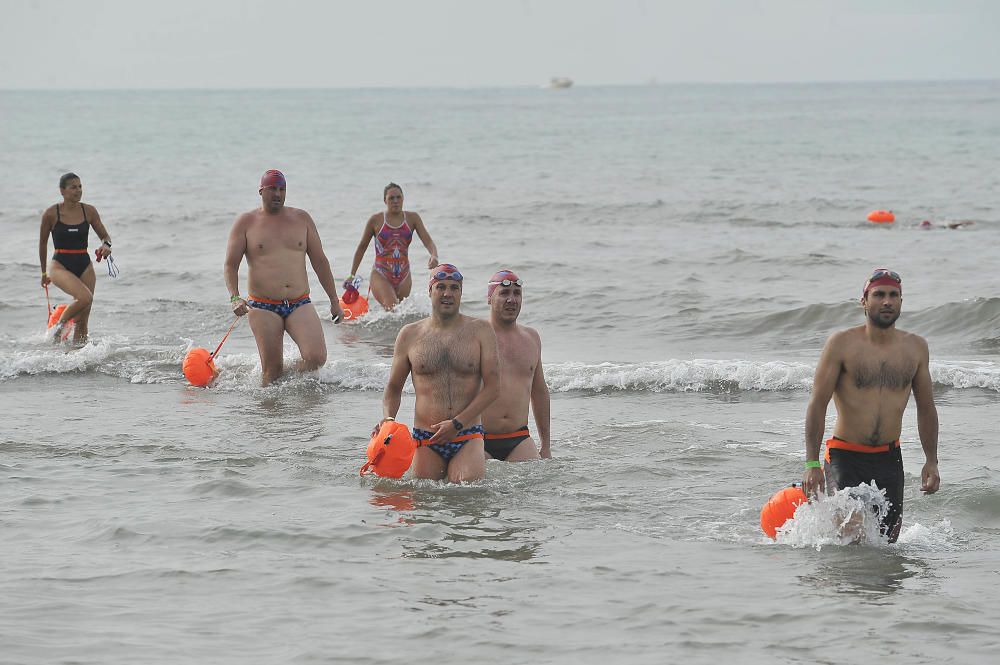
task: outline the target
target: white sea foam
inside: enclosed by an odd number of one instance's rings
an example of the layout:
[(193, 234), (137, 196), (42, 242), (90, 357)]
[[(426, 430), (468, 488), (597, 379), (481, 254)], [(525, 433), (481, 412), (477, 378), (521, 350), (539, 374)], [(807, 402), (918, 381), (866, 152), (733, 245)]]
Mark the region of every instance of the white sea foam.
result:
[(879, 522), (888, 513), (889, 506), (883, 492), (873, 484), (843, 489), (830, 496), (822, 496), (817, 500), (802, 504), (797, 509), (793, 518), (777, 530), (776, 540), (779, 544), (820, 549), (825, 546), (836, 546), (860, 543), (871, 545), (884, 545), (888, 540), (880, 533)]

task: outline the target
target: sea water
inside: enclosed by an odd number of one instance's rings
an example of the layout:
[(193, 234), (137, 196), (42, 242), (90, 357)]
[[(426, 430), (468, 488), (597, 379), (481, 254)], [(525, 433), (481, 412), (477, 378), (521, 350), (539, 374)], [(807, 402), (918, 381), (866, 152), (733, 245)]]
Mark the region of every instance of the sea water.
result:
[[(0, 92), (0, 283), (0, 663), (460, 663), (862, 662), (984, 663), (1000, 644), (1000, 479), (993, 449), (1000, 392), (1000, 272), (995, 267), (1000, 228), (1000, 83), (936, 83), (419, 90)], [(429, 314), (422, 246), (410, 246), (415, 295), (396, 310), (324, 329), (331, 359), (324, 368), (261, 388), (257, 350), (243, 321), (220, 353), (221, 378), (210, 390), (187, 387), (179, 368), (188, 348), (214, 348), (233, 319), (221, 273), (226, 239), (235, 216), (258, 205), (257, 180), (270, 167), (288, 176), (287, 204), (311, 212), (339, 282), (346, 277), (365, 219), (382, 209), (381, 190), (390, 179), (403, 185), (406, 209), (420, 212), (441, 254), (466, 274), (462, 311), (486, 317), (486, 279), (500, 267), (514, 268), (525, 281), (521, 322), (539, 330), (552, 402), (552, 461), (524, 464), (488, 463), (486, 480), (465, 485), (359, 477), (369, 430), (381, 415), (381, 397), (398, 328)], [(902, 328), (926, 337), (941, 424), (939, 493), (919, 492), (922, 455), (912, 403), (903, 422), (904, 516), (900, 542), (843, 543), (818, 523), (773, 542), (759, 532), (758, 512), (770, 494), (802, 477), (804, 413), (818, 353), (830, 332), (862, 323), (860, 288), (874, 266), (889, 266), (903, 274)], [(41, 212), (58, 199), (58, 177), (73, 170), (112, 236), (121, 276), (110, 280), (100, 263), (89, 343), (77, 350), (45, 341), (46, 302), (39, 284), (37, 240)], [(887, 228), (866, 222), (867, 212), (894, 209), (898, 221)], [(411, 423), (414, 398), (408, 384), (399, 416)], [(314, 275), (311, 292), (321, 314), (330, 310)]]

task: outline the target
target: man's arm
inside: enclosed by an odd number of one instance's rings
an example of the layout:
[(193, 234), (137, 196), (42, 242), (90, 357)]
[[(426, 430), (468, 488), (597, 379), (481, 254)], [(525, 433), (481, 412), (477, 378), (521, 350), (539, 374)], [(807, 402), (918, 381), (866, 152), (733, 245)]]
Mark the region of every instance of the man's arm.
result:
[(245, 301), (240, 298), (238, 272), (247, 248), (246, 230), (248, 223), (247, 215), (241, 215), (234, 223), (229, 235), (224, 266), (224, 278), (227, 289), (230, 295), (234, 313), (238, 316), (244, 316), (247, 312)]
[(334, 318), (334, 322), (339, 323), (343, 316), (330, 263), (324, 252), (319, 234), (314, 222), (308, 213), (302, 212), (307, 222), (307, 238), (306, 253), (321, 285), (331, 300), (331, 314)]
[(536, 331), (530, 330), (538, 344), (539, 353), (532, 381), (530, 395), (531, 407), (540, 441), (540, 449), (539, 453), (542, 458), (551, 458), (550, 443), (550, 393), (545, 381), (541, 357), (541, 341)]
[(921, 475), (921, 490), (930, 493), (937, 492), (940, 482), (937, 452), (938, 448), (939, 422), (933, 395), (932, 382), (929, 372), (929, 351), (925, 339), (918, 338), (920, 349), (920, 362), (912, 383), (912, 390), (917, 409), (918, 432), (925, 457), (925, 462)]
[[(837, 333), (830, 337), (821, 354), (815, 373), (811, 397), (806, 411), (805, 438), (806, 462), (818, 462), (824, 433), (827, 408), (835, 390), (841, 371), (842, 363), (840, 351), (840, 340), (841, 334)], [(825, 491), (825, 476), (822, 467), (805, 468), (803, 476), (803, 490), (807, 496), (814, 496)]]
[(410, 341), (410, 325), (403, 327), (398, 334), (395, 342), (392, 362), (389, 377), (384, 390), (382, 403), (383, 413), (382, 423), (388, 418), (395, 418), (401, 403), (401, 395), (405, 382), (411, 371), (411, 366), (408, 356)]

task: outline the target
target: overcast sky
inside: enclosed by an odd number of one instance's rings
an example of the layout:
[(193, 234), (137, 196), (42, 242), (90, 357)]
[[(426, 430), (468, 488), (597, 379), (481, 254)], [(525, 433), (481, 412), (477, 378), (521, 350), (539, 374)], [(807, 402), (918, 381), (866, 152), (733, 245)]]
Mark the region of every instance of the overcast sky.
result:
[(1000, 2), (985, 0), (357, 0), (169, 0), (0, 0), (0, 89), (75, 88), (220, 88), (540, 85), (554, 76), (568, 76), (579, 84), (615, 84), (689, 82), (831, 81), (1000, 78)]

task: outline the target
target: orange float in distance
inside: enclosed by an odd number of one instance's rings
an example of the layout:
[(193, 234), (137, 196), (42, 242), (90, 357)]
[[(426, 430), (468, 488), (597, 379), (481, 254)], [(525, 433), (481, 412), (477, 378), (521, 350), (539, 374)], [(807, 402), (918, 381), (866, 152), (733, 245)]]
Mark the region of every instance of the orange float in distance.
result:
[(892, 211), (884, 210), (877, 210), (869, 213), (867, 217), (868, 220), (874, 223), (883, 224), (893, 223), (895, 221), (895, 217)]
[(365, 297), (358, 295), (354, 301), (347, 304), (342, 296), (339, 303), (344, 315), (344, 321), (356, 319), (365, 314), (369, 311), (368, 301)]
[(369, 442), (367, 449), (367, 461), (360, 469), (360, 475), (372, 472), (381, 477), (400, 478), (409, 469), (416, 450), (416, 443), (406, 425), (392, 421), (388, 421), (383, 424)]
[(193, 386), (207, 386), (219, 373), (214, 364), (211, 354), (205, 348), (193, 348), (187, 354), (184, 359), (182, 367), (184, 375)]
[(772, 539), (776, 537), (776, 530), (793, 517), (798, 506), (807, 502), (807, 498), (800, 486), (792, 486), (781, 490), (773, 495), (763, 507), (760, 516), (760, 525), (765, 534)]

